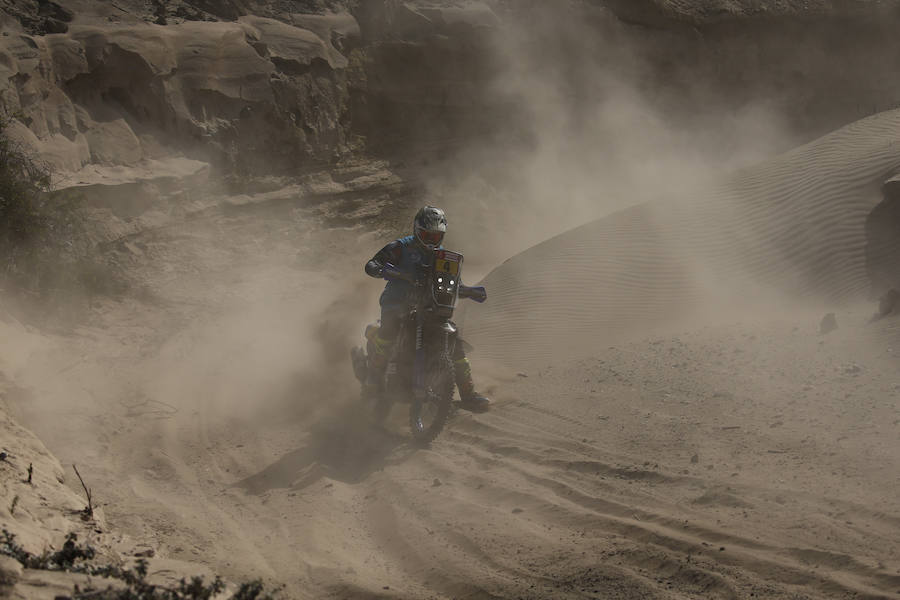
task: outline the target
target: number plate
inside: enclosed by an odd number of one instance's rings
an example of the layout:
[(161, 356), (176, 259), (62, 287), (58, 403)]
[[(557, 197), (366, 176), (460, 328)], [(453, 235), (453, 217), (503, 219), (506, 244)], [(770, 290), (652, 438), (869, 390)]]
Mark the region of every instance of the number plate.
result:
[(457, 275), (459, 272), (459, 262), (454, 260), (450, 260), (443, 258), (439, 258), (435, 260), (435, 271), (438, 273), (447, 273), (453, 275)]

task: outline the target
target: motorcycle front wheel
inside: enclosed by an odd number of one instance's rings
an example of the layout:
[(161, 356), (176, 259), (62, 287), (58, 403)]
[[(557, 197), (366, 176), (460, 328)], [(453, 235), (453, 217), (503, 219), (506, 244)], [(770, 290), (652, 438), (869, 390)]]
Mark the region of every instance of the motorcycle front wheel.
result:
[(409, 419), (412, 436), (417, 444), (426, 445), (433, 441), (440, 433), (446, 424), (451, 412), (454, 386), (452, 363), (448, 357), (443, 357), (429, 371), (426, 381), (426, 396), (424, 400), (413, 400), (410, 406)]

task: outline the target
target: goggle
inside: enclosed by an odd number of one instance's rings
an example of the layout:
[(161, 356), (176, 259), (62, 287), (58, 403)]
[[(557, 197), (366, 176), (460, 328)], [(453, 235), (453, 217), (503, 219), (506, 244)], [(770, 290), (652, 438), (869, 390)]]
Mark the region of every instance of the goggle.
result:
[(444, 236), (444, 233), (439, 231), (430, 231), (422, 229), (417, 229), (416, 235), (423, 244), (436, 247), (440, 245)]

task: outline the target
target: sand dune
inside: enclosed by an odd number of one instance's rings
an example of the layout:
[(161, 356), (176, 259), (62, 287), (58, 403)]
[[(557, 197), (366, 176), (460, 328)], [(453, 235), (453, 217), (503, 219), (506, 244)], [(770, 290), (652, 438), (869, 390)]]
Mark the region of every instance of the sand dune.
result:
[[(482, 355), (512, 362), (582, 352), (641, 331), (673, 324), (687, 317), (710, 318), (712, 312), (751, 306), (777, 308), (796, 301), (824, 305), (864, 298), (893, 278), (900, 284), (900, 258), (896, 244), (875, 242), (878, 252), (868, 252), (867, 219), (882, 201), (882, 186), (900, 170), (900, 111), (891, 111), (865, 119), (764, 163), (729, 176), (709, 191), (687, 198), (661, 198), (658, 202), (637, 206), (577, 228), (530, 249), (505, 262), (484, 279), (492, 301), (464, 314), (465, 333)], [(873, 269), (882, 273), (875, 283), (869, 277)]]

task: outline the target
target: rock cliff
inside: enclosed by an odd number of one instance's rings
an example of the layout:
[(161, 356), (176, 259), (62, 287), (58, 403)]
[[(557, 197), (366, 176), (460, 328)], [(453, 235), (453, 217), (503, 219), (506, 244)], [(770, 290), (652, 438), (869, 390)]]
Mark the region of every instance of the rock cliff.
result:
[[(181, 153), (240, 173), (291, 172), (319, 166), (363, 148), (382, 153), (416, 153), (422, 148), (449, 147), (523, 126), (521, 108), (529, 99), (504, 93), (501, 76), (515, 59), (504, 45), (510, 28), (523, 32), (524, 46), (557, 58), (562, 47), (577, 63), (579, 46), (607, 54), (611, 70), (626, 70), (636, 85), (662, 107), (688, 112), (722, 111), (757, 100), (787, 114), (802, 133), (819, 133), (865, 114), (890, 107), (900, 95), (890, 51), (896, 44), (886, 15), (897, 14), (897, 2), (686, 2), (597, 0), (548, 4), (523, 0), (400, 2), (395, 0), (325, 1), (173, 0), (98, 2), (83, 0), (4, 0), (0, 5), (0, 104), (17, 137), (40, 152), (59, 172), (74, 174), (86, 166), (128, 166)], [(578, 36), (567, 39), (575, 22)]]

